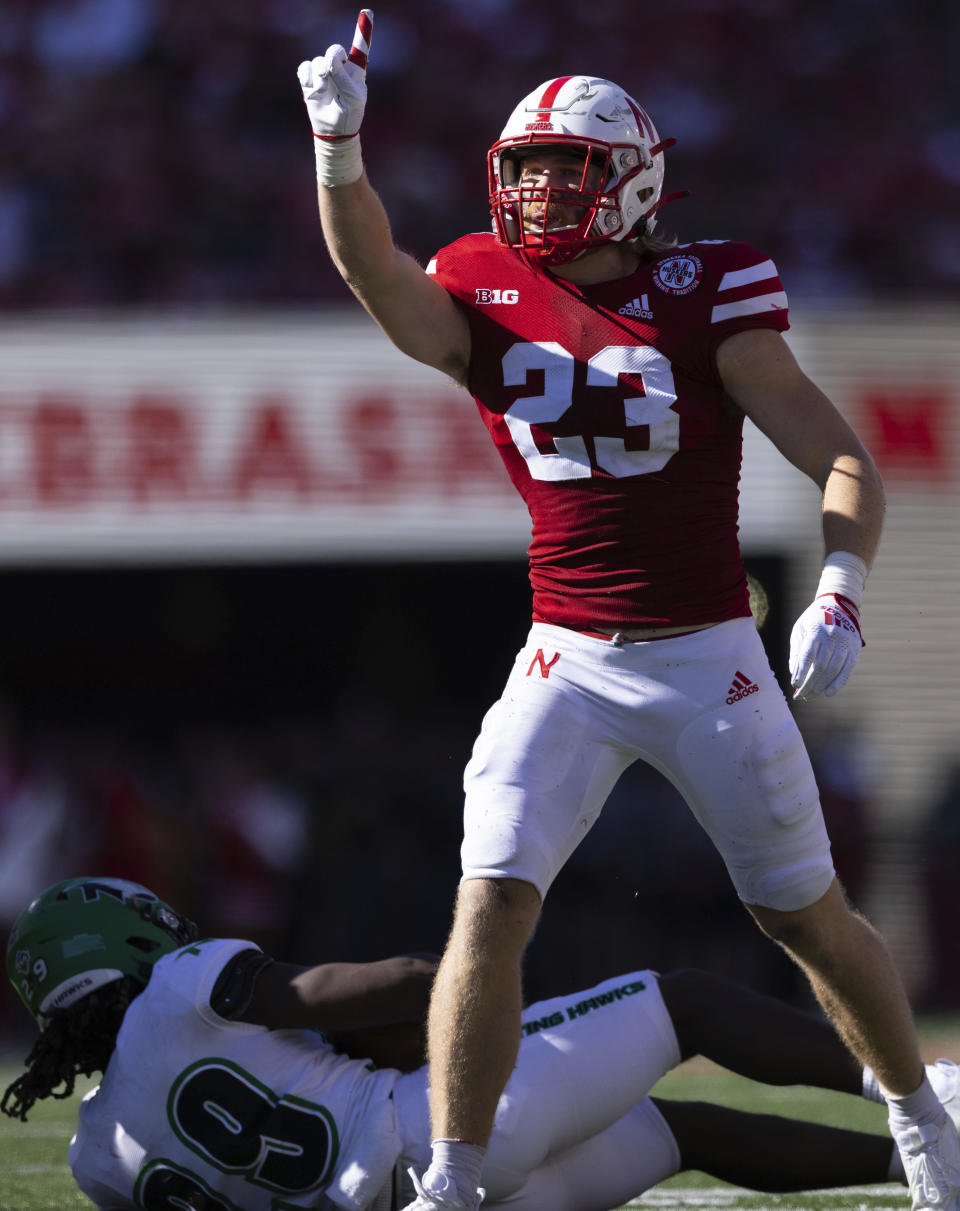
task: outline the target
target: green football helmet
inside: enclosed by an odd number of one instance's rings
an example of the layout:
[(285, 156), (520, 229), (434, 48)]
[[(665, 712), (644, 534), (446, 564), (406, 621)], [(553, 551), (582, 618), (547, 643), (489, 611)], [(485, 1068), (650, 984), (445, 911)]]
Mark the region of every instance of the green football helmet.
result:
[(53, 1013), (70, 1007), (88, 993), (129, 975), (145, 986), (157, 959), (198, 938), (197, 927), (140, 884), (117, 878), (76, 877), (57, 883), (42, 893), (23, 911), (11, 929), (6, 956), (7, 975), (27, 1008), (43, 1029)]

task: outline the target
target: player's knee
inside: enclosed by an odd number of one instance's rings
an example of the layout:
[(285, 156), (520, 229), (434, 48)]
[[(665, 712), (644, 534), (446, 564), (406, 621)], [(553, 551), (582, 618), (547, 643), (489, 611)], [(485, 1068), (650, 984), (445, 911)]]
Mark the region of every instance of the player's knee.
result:
[(458, 895), (452, 937), (475, 948), (487, 945), (522, 950), (531, 937), (539, 917), (541, 902), (539, 894), (533, 884), (513, 879), (469, 879), (462, 882)]
[(538, 913), (540, 906), (540, 896), (533, 884), (523, 880), (508, 878), (473, 878), (462, 881), (458, 894), (458, 912), (466, 910), (487, 915), (506, 915)]
[(687, 1058), (696, 1050), (691, 1040), (695, 1033), (696, 1024), (704, 1014), (709, 1014), (719, 994), (718, 981), (707, 972), (693, 968), (685, 968), (670, 971), (660, 977), (659, 986), (676, 1034), (682, 1057)]
[(654, 1103), (668, 1125), (680, 1154), (679, 1171), (705, 1167), (705, 1160), (700, 1156), (704, 1135), (713, 1128), (718, 1117), (717, 1113), (721, 1108), (705, 1102), (676, 1101), (653, 1098)]
[(826, 895), (806, 908), (787, 912), (755, 906), (747, 906), (765, 934), (804, 963), (822, 971), (845, 961), (851, 945), (856, 945), (859, 919), (850, 907), (836, 881)]

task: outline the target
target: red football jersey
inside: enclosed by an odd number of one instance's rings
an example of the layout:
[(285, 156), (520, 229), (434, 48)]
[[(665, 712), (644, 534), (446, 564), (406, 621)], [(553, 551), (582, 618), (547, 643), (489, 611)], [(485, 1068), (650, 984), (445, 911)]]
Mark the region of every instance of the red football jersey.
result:
[(506, 466), (531, 515), (530, 573), (535, 617), (578, 629), (689, 625), (749, 615), (748, 594), (738, 541), (738, 497), (743, 417), (726, 399), (713, 357), (718, 344), (735, 332), (756, 327), (787, 329), (787, 301), (773, 261), (742, 242), (708, 241), (681, 245), (640, 266), (632, 276), (587, 287), (576, 286), (531, 265), (488, 234), (472, 234), (442, 249), (427, 268), (463, 307), (473, 334), (468, 386)]

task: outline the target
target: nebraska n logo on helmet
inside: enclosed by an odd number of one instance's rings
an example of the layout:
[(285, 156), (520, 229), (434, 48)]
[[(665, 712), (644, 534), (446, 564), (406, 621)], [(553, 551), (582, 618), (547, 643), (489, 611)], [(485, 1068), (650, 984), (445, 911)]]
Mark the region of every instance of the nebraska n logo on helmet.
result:
[[(607, 242), (636, 238), (653, 231), (655, 213), (669, 198), (661, 199), (664, 172), (663, 151), (675, 143), (674, 139), (660, 140), (652, 121), (639, 104), (613, 82), (589, 76), (564, 76), (543, 83), (519, 103), (488, 155), (488, 183), (494, 233), (502, 244), (519, 250), (543, 265), (563, 265), (587, 249)], [(568, 180), (560, 187), (523, 173), (523, 163), (540, 153), (558, 153), (583, 159), (579, 182)]]

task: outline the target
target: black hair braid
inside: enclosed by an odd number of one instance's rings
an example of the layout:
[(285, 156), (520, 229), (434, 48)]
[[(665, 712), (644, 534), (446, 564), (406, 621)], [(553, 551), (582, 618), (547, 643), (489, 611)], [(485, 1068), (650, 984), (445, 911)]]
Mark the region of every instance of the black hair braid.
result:
[(27, 1070), (6, 1089), (0, 1102), (0, 1110), (10, 1117), (25, 1121), (35, 1102), (45, 1098), (66, 1099), (73, 1095), (77, 1075), (89, 1076), (106, 1070), (127, 1007), (144, 987), (142, 982), (129, 975), (85, 996), (74, 1006), (52, 1015), (46, 1029), (39, 1034), (25, 1062)]

